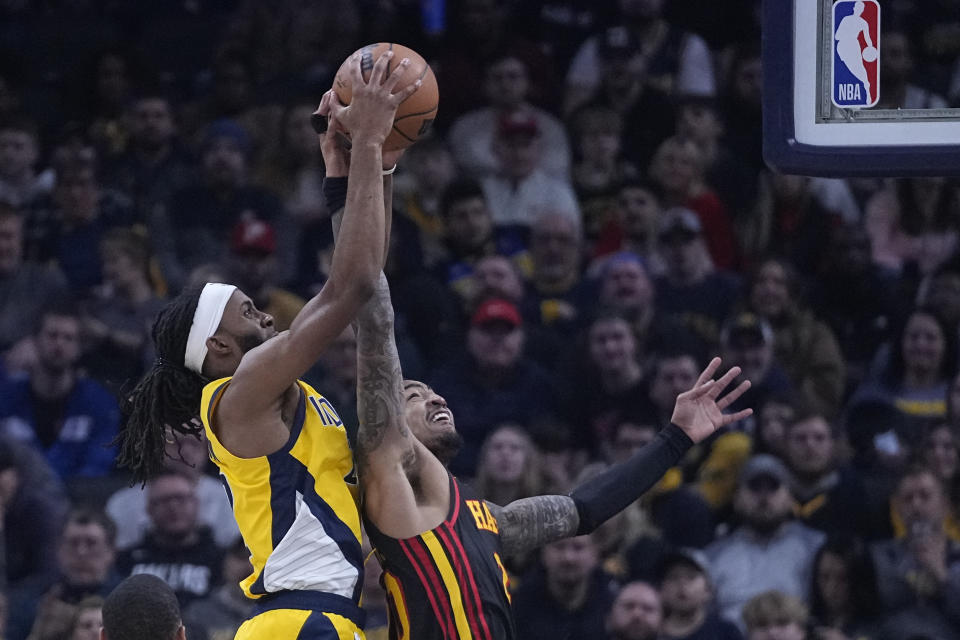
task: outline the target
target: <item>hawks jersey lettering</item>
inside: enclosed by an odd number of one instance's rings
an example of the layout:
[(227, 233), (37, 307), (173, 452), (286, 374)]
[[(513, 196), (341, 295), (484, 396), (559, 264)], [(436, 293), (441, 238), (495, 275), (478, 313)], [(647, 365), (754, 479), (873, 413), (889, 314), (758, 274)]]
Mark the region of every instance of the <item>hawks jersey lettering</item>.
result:
[(363, 563), (357, 489), (353, 474), (353, 459), (343, 424), (330, 402), (304, 382), (298, 381), (300, 397), (288, 443), (276, 453), (256, 458), (238, 458), (225, 449), (211, 429), (211, 416), (230, 378), (210, 382), (203, 390), (201, 416), (211, 448), (211, 459), (218, 465), (232, 505), (235, 518), (251, 557), (253, 571), (240, 585), (246, 595), (256, 599), (263, 595), (288, 590), (320, 591), (359, 601)]
[(382, 584), (386, 591), (390, 617), (390, 640), (511, 640), (516, 637), (510, 610), (509, 582), (502, 561), (498, 524), (483, 501), (467, 495), (452, 474), (450, 480), (451, 507), (446, 520), (433, 530), (412, 538), (399, 540), (384, 535), (367, 518), (365, 527), (383, 569)]

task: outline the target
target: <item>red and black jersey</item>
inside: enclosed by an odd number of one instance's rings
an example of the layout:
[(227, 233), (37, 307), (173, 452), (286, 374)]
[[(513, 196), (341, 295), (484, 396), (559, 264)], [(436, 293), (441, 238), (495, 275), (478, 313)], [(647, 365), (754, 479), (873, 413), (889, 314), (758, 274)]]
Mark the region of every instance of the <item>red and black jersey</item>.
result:
[(467, 494), (451, 474), (450, 479), (450, 508), (447, 518), (438, 527), (415, 537), (399, 540), (386, 536), (367, 520), (365, 527), (383, 569), (381, 580), (387, 595), (390, 618), (390, 640), (513, 640), (516, 636), (510, 609), (509, 581), (501, 557), (501, 547), (498, 523), (484, 502)]

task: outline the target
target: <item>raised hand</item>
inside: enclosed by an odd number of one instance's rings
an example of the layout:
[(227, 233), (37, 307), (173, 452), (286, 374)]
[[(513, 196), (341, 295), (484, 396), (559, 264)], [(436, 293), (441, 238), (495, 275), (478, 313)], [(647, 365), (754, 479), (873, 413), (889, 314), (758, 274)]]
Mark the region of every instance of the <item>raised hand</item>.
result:
[(348, 144), (341, 132), (342, 128), (335, 115), (331, 114), (331, 102), (337, 98), (335, 92), (331, 89), (324, 94), (317, 110), (314, 115), (322, 117), (327, 121), (326, 130), (319, 134), (323, 159), (327, 177), (344, 177), (348, 176), (350, 152)]
[(750, 381), (743, 381), (734, 389), (721, 398), (720, 396), (733, 380), (741, 374), (741, 367), (733, 367), (717, 381), (712, 378), (721, 365), (721, 358), (714, 358), (700, 375), (693, 387), (678, 396), (671, 421), (685, 432), (695, 443), (703, 440), (720, 428), (752, 415), (752, 409), (745, 409), (732, 414), (726, 414), (722, 412), (750, 388)]
[(410, 62), (405, 58), (398, 64), (392, 73), (387, 73), (389, 62), (393, 55), (392, 51), (385, 51), (379, 58), (371, 71), (369, 81), (364, 82), (361, 71), (361, 55), (357, 53), (351, 57), (348, 63), (348, 70), (352, 85), (351, 105), (344, 106), (334, 95), (330, 100), (330, 115), (335, 118), (339, 126), (349, 133), (353, 144), (382, 144), (391, 131), (397, 107), (407, 98), (414, 93), (421, 84), (420, 79), (395, 93), (393, 91)]

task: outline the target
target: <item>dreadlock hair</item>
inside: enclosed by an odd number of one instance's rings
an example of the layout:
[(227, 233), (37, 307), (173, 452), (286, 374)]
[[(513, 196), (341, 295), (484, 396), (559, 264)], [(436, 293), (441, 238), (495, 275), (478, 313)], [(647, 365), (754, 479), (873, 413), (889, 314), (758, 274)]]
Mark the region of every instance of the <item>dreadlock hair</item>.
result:
[(160, 312), (152, 328), (152, 335), (158, 358), (152, 367), (132, 390), (121, 394), (121, 408), (124, 416), (123, 425), (114, 443), (119, 449), (118, 464), (127, 467), (132, 473), (134, 482), (143, 484), (151, 477), (163, 469), (166, 453), (165, 446), (169, 432), (173, 437), (188, 436), (199, 438), (203, 428), (197, 420), (205, 378), (184, 366), (186, 344), (203, 287), (200, 285), (186, 289)]

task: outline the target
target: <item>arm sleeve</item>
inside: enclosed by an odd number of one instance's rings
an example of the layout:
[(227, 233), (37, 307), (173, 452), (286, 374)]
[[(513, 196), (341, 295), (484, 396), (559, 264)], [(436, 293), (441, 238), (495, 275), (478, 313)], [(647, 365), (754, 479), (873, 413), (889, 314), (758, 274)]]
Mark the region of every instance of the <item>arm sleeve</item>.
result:
[(669, 468), (673, 466), (694, 443), (677, 425), (671, 425), (659, 432), (652, 442), (642, 448), (625, 462), (611, 468), (574, 489), (570, 496), (574, 500), (579, 517), (578, 535), (588, 534), (605, 521), (624, 509), (655, 484)]

